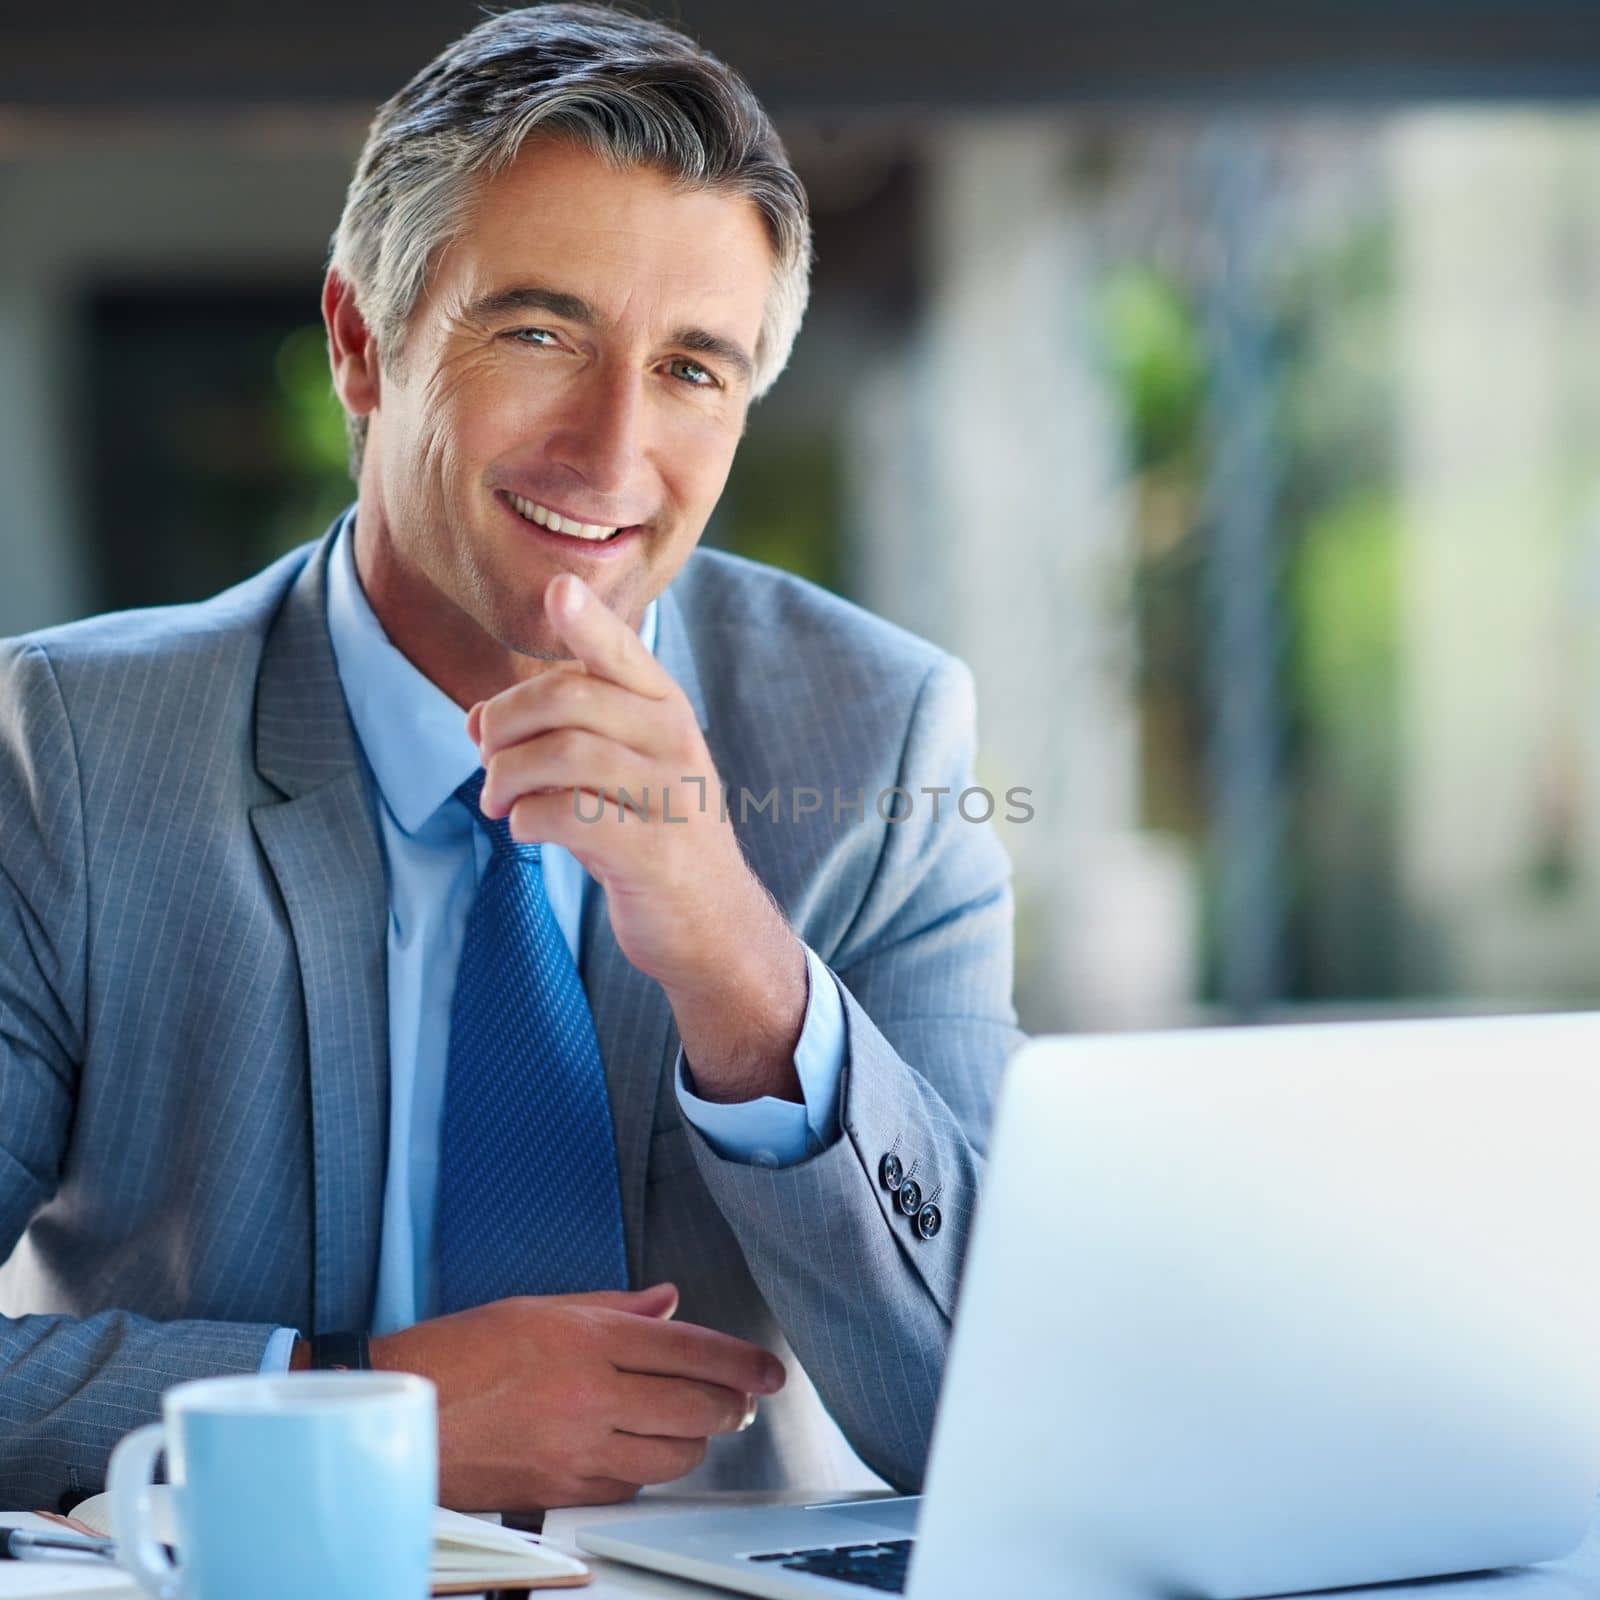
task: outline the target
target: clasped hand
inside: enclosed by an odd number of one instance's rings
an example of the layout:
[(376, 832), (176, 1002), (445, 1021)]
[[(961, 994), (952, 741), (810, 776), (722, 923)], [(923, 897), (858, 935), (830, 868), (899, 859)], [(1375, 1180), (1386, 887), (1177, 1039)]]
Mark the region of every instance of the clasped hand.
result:
[(642, 1485), (672, 1481), (701, 1464), (711, 1437), (737, 1431), (753, 1420), (757, 1397), (775, 1393), (786, 1380), (781, 1361), (756, 1346), (716, 1331), (670, 1321), (678, 1302), (676, 1287), (666, 1283), (640, 1291), (507, 1299), (443, 1317), (371, 1341), (373, 1367), (422, 1374), (438, 1386), (440, 1501), (458, 1509), (530, 1512), (555, 1506), (612, 1503), (631, 1497)]

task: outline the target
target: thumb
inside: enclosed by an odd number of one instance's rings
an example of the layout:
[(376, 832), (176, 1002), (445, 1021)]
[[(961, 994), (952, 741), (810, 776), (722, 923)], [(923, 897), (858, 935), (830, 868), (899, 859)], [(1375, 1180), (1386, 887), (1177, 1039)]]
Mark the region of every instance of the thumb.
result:
[(636, 1292), (636, 1298), (644, 1303), (634, 1308), (638, 1313), (666, 1320), (674, 1317), (679, 1303), (679, 1292), (673, 1283), (664, 1282)]
[(576, 1303), (665, 1320), (673, 1316), (679, 1304), (679, 1293), (675, 1285), (667, 1282), (632, 1291), (596, 1291), (564, 1298)]

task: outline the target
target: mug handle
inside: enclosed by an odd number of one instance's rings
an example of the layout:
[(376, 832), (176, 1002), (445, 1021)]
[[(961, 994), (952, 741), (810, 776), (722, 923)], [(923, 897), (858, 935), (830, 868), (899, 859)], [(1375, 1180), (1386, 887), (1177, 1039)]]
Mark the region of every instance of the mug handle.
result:
[(110, 1521), (118, 1561), (144, 1590), (162, 1600), (181, 1600), (182, 1586), (179, 1569), (153, 1534), (152, 1490), (155, 1461), (166, 1443), (163, 1423), (152, 1423), (136, 1430), (119, 1441), (111, 1456), (108, 1477)]

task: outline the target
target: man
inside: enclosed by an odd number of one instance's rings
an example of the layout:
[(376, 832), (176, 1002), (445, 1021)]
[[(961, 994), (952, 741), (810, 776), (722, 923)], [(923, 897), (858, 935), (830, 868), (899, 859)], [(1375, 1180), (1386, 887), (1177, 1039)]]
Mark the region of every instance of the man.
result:
[(972, 779), (971, 680), (951, 658), (802, 582), (695, 547), (721, 490), (750, 405), (783, 367), (804, 308), (810, 245), (803, 193), (762, 110), (739, 79), (672, 29), (594, 7), (551, 5), (493, 17), (449, 49), (379, 112), (350, 189), (323, 295), (335, 387), (351, 421), (358, 503), (325, 538), (210, 603), (92, 620), (10, 643), (0, 658), (0, 1227), (11, 1256), (0, 1275), (0, 1498), (49, 1505), (94, 1491), (116, 1438), (152, 1415), (167, 1384), (203, 1374), (359, 1363), (422, 1372), (439, 1386), (443, 1499), (512, 1510), (613, 1500), (685, 1474), (730, 1487), (818, 1483), (825, 1408), (872, 1469), (909, 1488), (921, 1475), (994, 1085), (1014, 1034), (1008, 869), (993, 834), (954, 809)]

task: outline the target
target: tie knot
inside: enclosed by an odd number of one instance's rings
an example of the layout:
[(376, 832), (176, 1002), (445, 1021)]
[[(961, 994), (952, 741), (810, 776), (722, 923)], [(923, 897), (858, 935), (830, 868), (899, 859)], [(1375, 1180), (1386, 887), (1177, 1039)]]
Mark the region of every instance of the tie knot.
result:
[(456, 789), (455, 798), (465, 807), (472, 818), (488, 835), (495, 855), (538, 864), (540, 857), (540, 845), (536, 843), (522, 843), (511, 838), (509, 819), (489, 819), (481, 811), (481, 796), (487, 774), (480, 769)]

